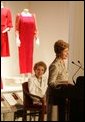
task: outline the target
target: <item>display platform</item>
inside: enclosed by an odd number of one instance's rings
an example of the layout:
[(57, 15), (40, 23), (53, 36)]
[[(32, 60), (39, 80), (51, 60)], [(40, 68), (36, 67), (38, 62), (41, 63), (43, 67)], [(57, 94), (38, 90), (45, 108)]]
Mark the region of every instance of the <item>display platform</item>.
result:
[(17, 103), (19, 105), (23, 105), (23, 98), (22, 87), (22, 83), (25, 81), (27, 80), (22, 78), (17, 77), (19, 78), (3, 78), (2, 81), (4, 84), (3, 85), (3, 89), (1, 89), (1, 120), (4, 121), (9, 121), (7, 120), (12, 121), (13, 121), (14, 112), (15, 112), (20, 109), (22, 108), (18, 107), (17, 108)]

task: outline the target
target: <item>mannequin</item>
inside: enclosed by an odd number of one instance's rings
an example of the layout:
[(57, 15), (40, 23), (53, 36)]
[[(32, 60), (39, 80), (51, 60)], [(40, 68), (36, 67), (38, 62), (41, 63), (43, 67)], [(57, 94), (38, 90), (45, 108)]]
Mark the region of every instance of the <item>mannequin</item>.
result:
[[(30, 14), (28, 9), (23, 9), (23, 11), (21, 13), (22, 16), (32, 16), (31, 13)], [(21, 43), (21, 41), (20, 43), (19, 34), (17, 30), (16, 31), (16, 43), (19, 48)]]
[(2, 1), (1, 4), (1, 8), (5, 7), (4, 6)]
[[(33, 55), (34, 41), (35, 40), (37, 40), (38, 36), (38, 31), (37, 27), (35, 14), (32, 14), (28, 11), (30, 10), (25, 8), (21, 13), (17, 14), (15, 23), (15, 27), (16, 41), (19, 51), (19, 59), (20, 73), (23, 74), (32, 73)], [(38, 39), (38, 43), (39, 45), (39, 41)]]
[(9, 48), (8, 35), (8, 30), (9, 32), (12, 27), (12, 20), (11, 13), (9, 8), (5, 8), (3, 2), (1, 2), (1, 56), (4, 57), (10, 56)]
[(22, 13), (21, 11), (22, 16), (32, 16), (32, 15), (29, 11), (29, 9), (23, 9)]
[[(26, 8), (24, 9), (23, 10), (21, 13), (21, 15), (26, 17), (26, 16), (29, 16), (32, 17), (32, 14), (29, 12), (29, 9)], [(21, 42), (20, 42), (19, 35), (18, 31), (16, 30), (16, 43), (18, 47), (20, 47)], [(39, 37), (38, 37), (38, 32), (36, 33), (36, 37), (35, 37), (36, 43), (38, 45), (40, 44)], [(36, 21), (36, 20), (35, 20)], [(37, 23), (37, 22), (36, 22)], [(37, 26), (37, 25), (36, 25)]]

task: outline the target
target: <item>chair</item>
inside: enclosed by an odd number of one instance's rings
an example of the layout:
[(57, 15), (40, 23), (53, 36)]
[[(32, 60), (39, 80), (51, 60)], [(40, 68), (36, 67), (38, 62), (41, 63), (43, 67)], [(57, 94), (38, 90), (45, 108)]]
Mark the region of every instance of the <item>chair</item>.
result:
[(23, 116), (23, 105), (19, 104), (16, 104), (14, 105), (17, 109), (18, 110), (14, 112), (14, 121), (19, 118)]
[[(22, 83), (23, 97), (23, 121), (24, 121), (28, 120), (26, 119), (27, 115), (30, 115), (30, 119), (31, 121), (31, 116), (35, 116), (33, 117), (37, 116), (40, 118), (37, 120), (42, 121), (44, 121), (45, 107), (44, 101), (43, 98), (41, 98), (35, 95), (33, 95), (29, 93), (28, 82), (24, 82), (25, 83)], [(40, 103), (33, 103), (33, 101), (32, 97), (38, 98), (40, 101)], [(26, 112), (29, 111), (29, 113)]]

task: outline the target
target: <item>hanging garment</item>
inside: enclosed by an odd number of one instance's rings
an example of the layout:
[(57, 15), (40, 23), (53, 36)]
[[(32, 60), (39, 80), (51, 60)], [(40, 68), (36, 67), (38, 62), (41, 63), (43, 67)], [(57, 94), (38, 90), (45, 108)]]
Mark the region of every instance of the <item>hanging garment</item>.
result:
[(3, 85), (2, 80), (1, 78), (1, 89), (3, 89)]
[(10, 56), (9, 46), (8, 33), (9, 32), (2, 33), (6, 28), (10, 28), (8, 29), (12, 28), (12, 21), (11, 12), (9, 8), (1, 8), (1, 56), (4, 57)]
[(16, 26), (15, 24), (16, 28), (15, 26), (16, 29), (19, 33), (19, 38), (21, 43), (19, 49), (19, 59), (20, 73), (32, 73), (33, 59), (33, 54), (34, 42), (34, 38), (36, 31), (35, 17), (33, 15), (31, 16), (23, 16), (19, 14), (18, 14), (16, 18), (16, 23), (15, 21)]

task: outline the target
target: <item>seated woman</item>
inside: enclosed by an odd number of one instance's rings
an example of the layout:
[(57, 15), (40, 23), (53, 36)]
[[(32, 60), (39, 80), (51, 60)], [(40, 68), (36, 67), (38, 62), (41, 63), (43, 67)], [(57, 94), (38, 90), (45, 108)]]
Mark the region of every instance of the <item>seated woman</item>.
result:
[[(28, 80), (28, 82), (29, 92), (34, 95), (36, 95), (42, 98), (44, 98), (45, 101), (45, 96), (47, 88), (47, 79), (44, 75), (44, 74), (46, 71), (47, 67), (45, 63), (41, 61), (36, 63), (35, 62), (34, 69), (34, 74), (32, 75), (31, 76)], [(32, 97), (34, 101), (35, 102), (39, 102), (39, 99), (37, 99), (34, 97)]]

